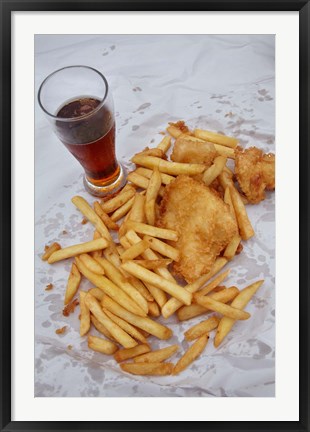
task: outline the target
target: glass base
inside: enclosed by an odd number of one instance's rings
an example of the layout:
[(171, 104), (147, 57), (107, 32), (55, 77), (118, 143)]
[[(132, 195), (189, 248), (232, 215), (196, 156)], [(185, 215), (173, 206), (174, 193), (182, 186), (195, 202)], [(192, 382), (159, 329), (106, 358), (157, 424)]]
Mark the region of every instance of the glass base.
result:
[(127, 175), (126, 170), (122, 164), (119, 164), (120, 170), (118, 176), (113, 180), (109, 183), (102, 186), (98, 186), (93, 184), (89, 181), (85, 174), (83, 179), (85, 190), (91, 194), (91, 195), (99, 197), (103, 197), (108, 195), (112, 195), (125, 186)]

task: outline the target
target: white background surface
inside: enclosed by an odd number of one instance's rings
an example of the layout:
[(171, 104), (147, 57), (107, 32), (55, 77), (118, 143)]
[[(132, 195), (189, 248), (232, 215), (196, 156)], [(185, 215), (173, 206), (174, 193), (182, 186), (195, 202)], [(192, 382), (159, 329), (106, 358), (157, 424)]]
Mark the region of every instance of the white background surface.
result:
[[(289, 119), (291, 120), (291, 124), (292, 126), (297, 123), (294, 123), (294, 118), (292, 117)], [(27, 416), (27, 414), (24, 410), (23, 413), (23, 417)], [(183, 117), (178, 111), (177, 113), (178, 117)], [(291, 159), (291, 162), (294, 162), (294, 154)], [(128, 414), (130, 419), (130, 415), (127, 411), (127, 417), (128, 419)], [(277, 257), (280, 256), (281, 256), (281, 250), (279, 256), (277, 253)], [(58, 66), (54, 68), (51, 69), (53, 70), (57, 68)], [(21, 409), (17, 412), (21, 413)], [(297, 156), (298, 155), (295, 155), (295, 161)], [(231, 402), (230, 406), (234, 405)], [(291, 93), (291, 97), (293, 95), (292, 91)], [(147, 129), (149, 129), (149, 127), (147, 124)], [(288, 411), (286, 411), (287, 416), (288, 415)], [(281, 105), (282, 108), (285, 105)], [(273, 405), (269, 403), (269, 406)], [(42, 407), (42, 404), (40, 404), (40, 407)], [(281, 411), (281, 414), (283, 414), (283, 411)], [(230, 412), (230, 415), (232, 415), (232, 412)], [(278, 412), (278, 415), (280, 415), (280, 412)], [(283, 96), (282, 96), (281, 97), (283, 101)], [(169, 114), (172, 114), (170, 111)], [(40, 24), (42, 23), (40, 20)], [(72, 160), (70, 163), (72, 164)], [(293, 306), (292, 302), (291, 305), (292, 306)], [(209, 414), (209, 418), (210, 420), (210, 416)], [(274, 410), (273, 415), (275, 412)], [(290, 91), (287, 92), (290, 93)], [(193, 119), (195, 118), (193, 117), (192, 117)], [(289, 136), (289, 135), (290, 134), (286, 135)], [(80, 416), (82, 415), (80, 414), (79, 414)], [(248, 19), (247, 22), (248, 24)], [(265, 22), (266, 24), (266, 19)], [(52, 70), (48, 71), (49, 72)], [(285, 141), (284, 139), (283, 142)], [(20, 404), (19, 407), (20, 409)], [(166, 96), (165, 94), (164, 96)], [(173, 112), (175, 112), (174, 110)], [(153, 134), (152, 136), (154, 136)], [(63, 148), (62, 150), (64, 150)], [(70, 156), (69, 154), (68, 156)], [(25, 379), (27, 379), (26, 377)], [(44, 418), (46, 418), (45, 416)], [(236, 418), (235, 416), (234, 418)], [(269, 23), (270, 25), (270, 22)], [(266, 29), (266, 26), (265, 27)], [(283, 95), (283, 92), (282, 94)], [(116, 97), (115, 98), (116, 100)], [(280, 109), (279, 110), (280, 112)], [(283, 135), (282, 136), (283, 138)], [(281, 190), (281, 187), (280, 188)], [(289, 213), (288, 214), (289, 216)], [(291, 244), (292, 246), (292, 243)], [(16, 381), (15, 382), (16, 384)], [(292, 385), (292, 382), (291, 383)], [(38, 403), (38, 400), (37, 401)], [(107, 400), (106, 401), (107, 403)], [(59, 406), (58, 407), (59, 409)]]

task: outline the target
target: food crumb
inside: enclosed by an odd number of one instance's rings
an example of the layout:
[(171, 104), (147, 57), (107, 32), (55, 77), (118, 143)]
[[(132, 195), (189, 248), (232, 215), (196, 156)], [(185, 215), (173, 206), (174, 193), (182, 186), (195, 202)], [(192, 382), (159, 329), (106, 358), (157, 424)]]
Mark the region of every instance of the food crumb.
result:
[(167, 135), (166, 134), (164, 131), (160, 131), (159, 134), (163, 135)]
[(67, 348), (68, 350), (72, 350), (73, 346), (72, 345), (68, 345)]
[(49, 248), (49, 246), (47, 245), (45, 245), (44, 249), (45, 253)]
[(62, 232), (63, 235), (67, 234), (67, 232), (68, 231), (64, 230)]
[(45, 291), (49, 291), (49, 290), (53, 289), (53, 285), (54, 284), (50, 283), (46, 286)]
[(55, 333), (58, 334), (64, 334), (66, 330), (67, 326), (63, 326), (63, 327), (56, 330)]
[(74, 299), (73, 301), (66, 305), (64, 309), (63, 310), (63, 315), (67, 317), (68, 316), (72, 313), (74, 312), (76, 306), (80, 304), (79, 303), (78, 299)]
[(82, 225), (84, 225), (89, 221), (85, 218), (83, 218), (81, 222)]

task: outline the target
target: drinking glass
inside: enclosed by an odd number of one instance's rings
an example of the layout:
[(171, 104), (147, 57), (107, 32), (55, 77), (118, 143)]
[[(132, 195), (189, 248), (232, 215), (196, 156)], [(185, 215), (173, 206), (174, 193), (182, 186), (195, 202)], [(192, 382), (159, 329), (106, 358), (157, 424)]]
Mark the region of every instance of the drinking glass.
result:
[(94, 196), (103, 196), (114, 193), (124, 185), (126, 179), (125, 170), (121, 164), (117, 161), (115, 153), (115, 122), (113, 100), (106, 77), (97, 70), (87, 66), (78, 65), (65, 67), (52, 73), (42, 82), (38, 94), (39, 104), (52, 126), (54, 132), (71, 153), (79, 162), (85, 171), (84, 180), (85, 189)]

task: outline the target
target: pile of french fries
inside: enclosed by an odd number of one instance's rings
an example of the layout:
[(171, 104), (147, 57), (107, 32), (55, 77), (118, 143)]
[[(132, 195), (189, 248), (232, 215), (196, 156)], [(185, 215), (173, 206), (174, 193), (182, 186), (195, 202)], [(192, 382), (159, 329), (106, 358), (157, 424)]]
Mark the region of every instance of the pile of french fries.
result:
[[(251, 316), (244, 309), (264, 281), (260, 280), (241, 290), (234, 286), (227, 288), (221, 285), (229, 274), (229, 269), (222, 272), (223, 267), (235, 256), (241, 240), (246, 240), (253, 236), (254, 232), (247, 214), (244, 200), (234, 185), (232, 172), (226, 167), (227, 158), (234, 159), (234, 149), (239, 141), (233, 138), (198, 129), (191, 132), (181, 124), (169, 124), (167, 130), (170, 136), (165, 136), (156, 148), (146, 148), (131, 159), (138, 167), (128, 175), (128, 184), (115, 196), (108, 199), (94, 202), (92, 207), (83, 197), (73, 196), (72, 202), (94, 228), (93, 240), (63, 248), (56, 242), (45, 248), (42, 259), (52, 264), (69, 258), (73, 258), (63, 303), (68, 306), (74, 299), (83, 276), (94, 286), (87, 291), (79, 290), (80, 317), (80, 335), (85, 338), (92, 325), (100, 333), (100, 337), (87, 335), (89, 349), (108, 355), (113, 355), (123, 371), (138, 375), (176, 375), (189, 366), (204, 350), (208, 342), (210, 332), (216, 330), (214, 345), (218, 348), (237, 320), (246, 320)], [(167, 267), (174, 261), (179, 261), (179, 251), (170, 244), (178, 239), (177, 231), (155, 227), (157, 207), (166, 186), (180, 174), (193, 175), (202, 174), (204, 183), (209, 186), (217, 177), (225, 193), (224, 198), (237, 222), (240, 232), (227, 246), (222, 256), (217, 258), (211, 271), (189, 284), (182, 286), (175, 279)], [(167, 160), (166, 154), (170, 147), (172, 139), (184, 135), (190, 140), (206, 140), (214, 143), (218, 154), (212, 166), (206, 170), (203, 164), (178, 163)], [(176, 363), (165, 362), (181, 348), (176, 344), (157, 350), (152, 350), (148, 337), (152, 336), (167, 341), (172, 335), (171, 329), (155, 320), (160, 316), (167, 318), (176, 313), (180, 322), (208, 314), (200, 323), (189, 328), (184, 334), (185, 340), (192, 344)]]

